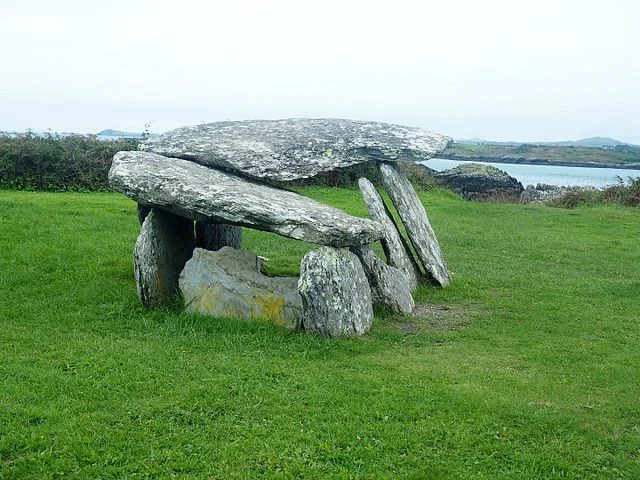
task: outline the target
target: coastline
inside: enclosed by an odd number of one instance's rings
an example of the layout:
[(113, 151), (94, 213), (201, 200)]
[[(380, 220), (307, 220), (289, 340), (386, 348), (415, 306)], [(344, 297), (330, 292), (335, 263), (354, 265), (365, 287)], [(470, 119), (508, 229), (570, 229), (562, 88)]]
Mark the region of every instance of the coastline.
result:
[(475, 162), (513, 164), (528, 165), (556, 166), (573, 167), (600, 168), (610, 168), (621, 169), (640, 170), (640, 163), (612, 163), (592, 162), (570, 161), (537, 159), (506, 157), (465, 156), (457, 155), (448, 155), (444, 153), (437, 156), (437, 158), (449, 160)]

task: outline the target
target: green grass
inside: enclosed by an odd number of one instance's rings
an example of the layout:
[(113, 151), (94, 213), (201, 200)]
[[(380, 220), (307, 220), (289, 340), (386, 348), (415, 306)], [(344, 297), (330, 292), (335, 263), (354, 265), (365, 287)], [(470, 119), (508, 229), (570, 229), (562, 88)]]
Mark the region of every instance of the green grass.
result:
[[(445, 289), (419, 288), (417, 301), (464, 313), (463, 328), (434, 328), (432, 321), (379, 314), (369, 335), (359, 339), (331, 340), (263, 325), (182, 314), (172, 309), (144, 312), (136, 299), (130, 254), (138, 231), (134, 203), (117, 194), (50, 194), (0, 191), (0, 239), (0, 478), (456, 478), (465, 479), (640, 478), (640, 349), (639, 210), (615, 206), (582, 207), (571, 210), (519, 205), (470, 203), (438, 190), (422, 194), (453, 276), (453, 284)], [(270, 258), (270, 268), (277, 273), (295, 274), (300, 256), (313, 246), (260, 232), (245, 231), (245, 246)], [(314, 188), (303, 192), (361, 216), (366, 211), (357, 191)]]

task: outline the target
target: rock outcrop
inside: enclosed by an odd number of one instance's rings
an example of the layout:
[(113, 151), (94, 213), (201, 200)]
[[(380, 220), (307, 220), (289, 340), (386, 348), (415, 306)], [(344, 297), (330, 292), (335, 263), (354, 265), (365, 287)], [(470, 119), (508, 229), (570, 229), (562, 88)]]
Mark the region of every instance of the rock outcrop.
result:
[(419, 161), (431, 158), (444, 150), (452, 140), (448, 137), (423, 129), (383, 123), (337, 119), (301, 119), (235, 121), (219, 122), (179, 128), (147, 140), (140, 146), (141, 150), (166, 156), (179, 158), (261, 179), (285, 181), (311, 177), (321, 172), (349, 166), (372, 160), (403, 161)]
[(305, 255), (301, 261), (300, 276), (298, 287), (303, 303), (303, 329), (332, 337), (362, 335), (370, 329), (373, 313), (371, 291), (363, 268), (358, 258), (348, 250), (322, 247)]
[(395, 206), (418, 256), (430, 278), (441, 286), (447, 286), (451, 280), (450, 274), (441, 252), (439, 244), (430, 223), (425, 209), (407, 178), (398, 170), (397, 166), (387, 163), (380, 163), (380, 169), (384, 185)]
[(194, 246), (194, 230), (192, 221), (154, 207), (144, 219), (139, 236), (134, 247), (134, 273), (136, 281), (138, 297), (143, 305), (147, 308), (166, 305), (176, 299), (178, 291), (178, 278), (186, 262), (191, 256)]
[(524, 188), (518, 180), (499, 169), (494, 166), (474, 163), (466, 163), (444, 171), (434, 174), (434, 178), (443, 185), (461, 195), (468, 200), (483, 200), (491, 198), (510, 198), (518, 201)]
[(179, 282), (180, 291), (183, 297), (186, 311), (196, 312), (219, 317), (229, 317), (265, 320), (275, 325), (293, 329), (299, 329), (302, 317), (302, 300), (298, 291), (298, 277), (268, 277), (259, 272), (259, 259), (249, 251), (226, 246), (214, 252), (196, 247), (191, 258), (186, 264), (180, 275)]
[(370, 243), (379, 239), (382, 234), (382, 228), (377, 222), (348, 215), (340, 210), (320, 203), (292, 192), (248, 182), (243, 178), (181, 159), (165, 157), (151, 153), (127, 151), (117, 153), (114, 157), (109, 176), (110, 183), (114, 188), (140, 203), (161, 208), (190, 219), (248, 227), (272, 232), (292, 238), (319, 244), (339, 247)]

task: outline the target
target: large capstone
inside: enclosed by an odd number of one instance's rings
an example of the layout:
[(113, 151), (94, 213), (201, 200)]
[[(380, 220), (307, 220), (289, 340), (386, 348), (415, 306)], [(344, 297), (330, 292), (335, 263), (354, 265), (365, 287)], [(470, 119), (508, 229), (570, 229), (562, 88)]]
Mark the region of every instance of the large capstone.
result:
[(311, 177), (319, 173), (374, 160), (397, 161), (422, 161), (433, 157), (445, 149), (450, 142), (450, 138), (421, 128), (374, 122), (339, 119), (304, 119), (229, 121), (219, 122), (179, 128), (147, 140), (139, 148), (144, 151), (190, 160), (204, 165), (216, 167), (254, 177), (285, 181)]
[(359, 179), (359, 186), (371, 218), (381, 224), (383, 229), (383, 234), (380, 241), (389, 265), (403, 271), (407, 274), (407, 278), (411, 291), (415, 290), (417, 283), (418, 267), (404, 239), (400, 234), (396, 224), (393, 218), (373, 184), (366, 178)]
[(433, 174), (434, 178), (443, 185), (459, 194), (467, 200), (484, 200), (494, 198), (502, 198), (518, 200), (524, 189), (523, 185), (515, 178), (503, 171), (493, 166), (475, 163), (460, 164), (454, 168)]
[(217, 251), (212, 251), (196, 248), (191, 259), (187, 262), (179, 278), (180, 291), (183, 297), (186, 311), (195, 312), (218, 317), (230, 317), (248, 319), (264, 320), (279, 326), (294, 329), (299, 328), (302, 316), (302, 302), (298, 289), (298, 277), (268, 277), (259, 272), (260, 260), (248, 250), (240, 250), (226, 246)]
[(145, 205), (162, 208), (184, 217), (207, 222), (222, 223), (274, 232), (284, 236), (319, 244), (339, 247), (370, 243), (379, 239), (383, 233), (380, 224), (371, 220), (353, 217), (336, 208), (325, 205), (292, 192), (250, 182), (243, 178), (194, 163), (190, 161), (143, 152), (128, 151), (115, 154), (109, 176), (110, 185), (116, 190)]
[(323, 247), (305, 255), (301, 261), (300, 276), (298, 287), (303, 301), (303, 329), (332, 337), (361, 335), (367, 332), (370, 328), (373, 317), (373, 312), (371, 292), (364, 270), (358, 258), (347, 250), (328, 247)]
[(176, 299), (178, 292), (178, 278), (187, 260), (191, 257), (194, 246), (194, 229), (193, 222), (187, 219), (153, 207), (142, 223), (141, 231), (134, 248), (134, 272), (138, 296), (142, 304), (147, 308), (169, 304)]
[(362, 263), (370, 285), (373, 303), (377, 307), (387, 308), (395, 312), (399, 312), (407, 314), (411, 313), (415, 304), (411, 294), (412, 290), (412, 285), (409, 276), (406, 272), (386, 264), (386, 263), (376, 256), (372, 249), (368, 245), (351, 247), (351, 251), (356, 254)]
[(443, 287), (451, 282), (450, 274), (443, 257), (435, 234), (431, 226), (425, 209), (408, 179), (399, 170), (396, 165), (385, 163), (379, 163), (383, 183), (396, 208), (402, 220), (408, 235), (420, 260), (431, 279)]

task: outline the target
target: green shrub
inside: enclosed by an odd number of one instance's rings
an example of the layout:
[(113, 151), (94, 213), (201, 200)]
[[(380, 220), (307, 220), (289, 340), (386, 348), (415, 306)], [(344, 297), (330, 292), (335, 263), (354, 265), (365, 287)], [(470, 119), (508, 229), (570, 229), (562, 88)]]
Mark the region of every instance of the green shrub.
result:
[(113, 156), (117, 151), (137, 149), (138, 141), (130, 139), (111, 141), (102, 141), (91, 135), (87, 136), (78, 135), (64, 136), (49, 134), (41, 136), (29, 132), (15, 137), (0, 136), (0, 188), (7, 188), (23, 190), (58, 191), (109, 191), (107, 176)]
[(616, 184), (608, 186), (600, 190), (589, 187), (571, 189), (549, 203), (550, 206), (566, 208), (571, 208), (582, 205), (615, 204), (626, 206), (640, 206), (640, 178), (633, 178), (629, 177), (626, 181), (619, 176)]

